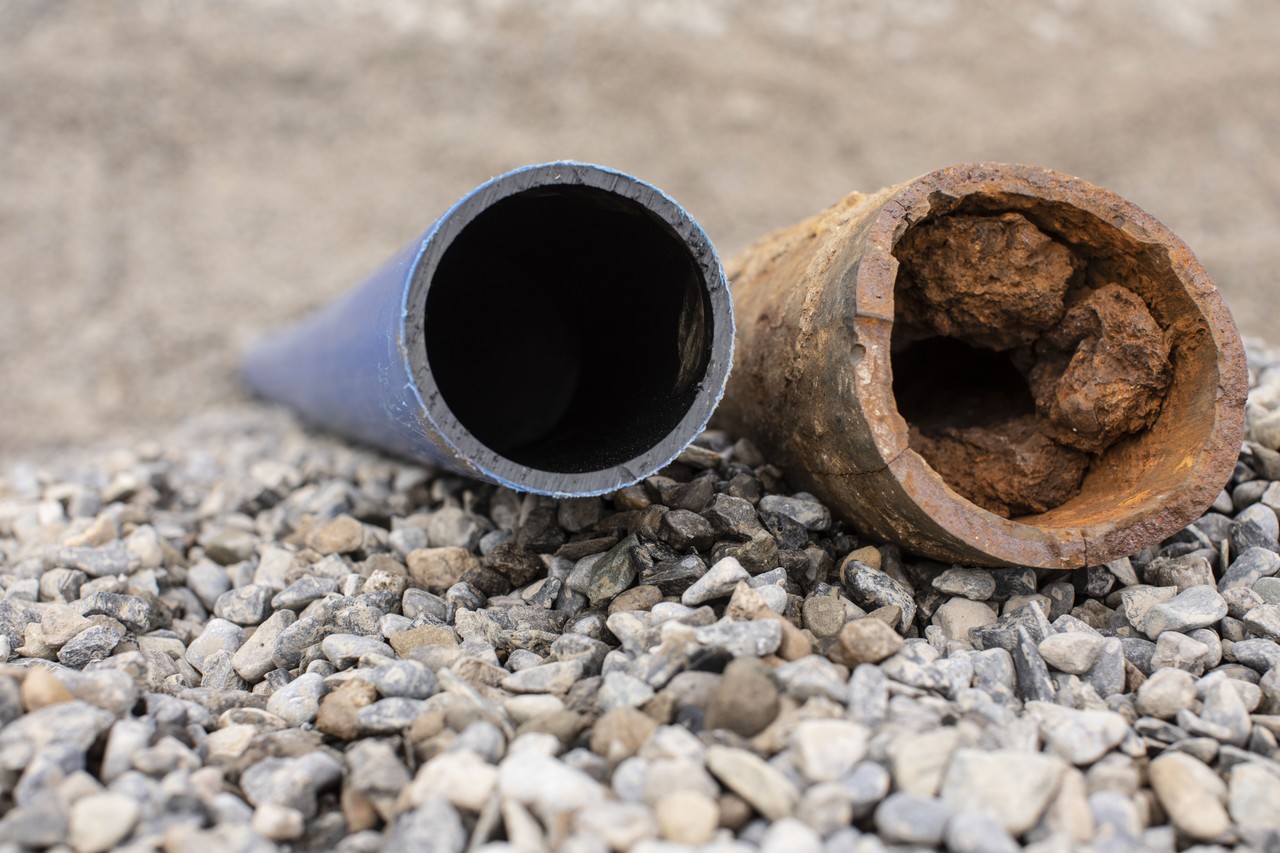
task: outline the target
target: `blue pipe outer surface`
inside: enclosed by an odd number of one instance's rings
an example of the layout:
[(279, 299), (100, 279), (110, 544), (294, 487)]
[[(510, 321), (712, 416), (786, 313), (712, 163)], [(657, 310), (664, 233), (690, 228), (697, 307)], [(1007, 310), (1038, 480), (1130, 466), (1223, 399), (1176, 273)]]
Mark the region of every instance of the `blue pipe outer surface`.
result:
[[(602, 495), (645, 478), (673, 461), (704, 428), (722, 396), (733, 359), (733, 317), (728, 285), (719, 259), (705, 233), (685, 210), (660, 190), (629, 175), (595, 165), (565, 161), (522, 167), (486, 182), (460, 199), (416, 240), (391, 258), (363, 284), (302, 322), (265, 338), (251, 349), (243, 362), (242, 377), (257, 394), (289, 405), (315, 424), (395, 454), (520, 491), (563, 497)], [(433, 273), (453, 239), (482, 212), (500, 200), (531, 189), (556, 186), (596, 188), (639, 204), (667, 224), (684, 244), (700, 271), (712, 322), (710, 353), (695, 401), (666, 439), (620, 464), (582, 473), (547, 472), (516, 463), (480, 443), (453, 415), (437, 389), (428, 364), (424, 339), (426, 298)]]

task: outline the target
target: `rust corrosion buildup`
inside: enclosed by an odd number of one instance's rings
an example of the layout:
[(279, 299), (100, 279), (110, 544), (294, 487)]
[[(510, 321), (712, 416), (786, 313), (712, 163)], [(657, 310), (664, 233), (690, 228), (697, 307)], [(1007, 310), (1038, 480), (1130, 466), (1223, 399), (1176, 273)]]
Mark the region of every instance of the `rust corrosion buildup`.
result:
[(737, 322), (735, 367), (718, 418), (721, 426), (749, 437), (786, 468), (789, 481), (829, 501), (862, 531), (934, 559), (975, 565), (1074, 568), (1104, 563), (1159, 542), (1203, 514), (1232, 472), (1243, 436), (1247, 373), (1238, 331), (1216, 288), (1186, 245), (1154, 218), (1107, 190), (1047, 169), (980, 163), (943, 169), (871, 195), (854, 194), (817, 216), (766, 237), (729, 265)]

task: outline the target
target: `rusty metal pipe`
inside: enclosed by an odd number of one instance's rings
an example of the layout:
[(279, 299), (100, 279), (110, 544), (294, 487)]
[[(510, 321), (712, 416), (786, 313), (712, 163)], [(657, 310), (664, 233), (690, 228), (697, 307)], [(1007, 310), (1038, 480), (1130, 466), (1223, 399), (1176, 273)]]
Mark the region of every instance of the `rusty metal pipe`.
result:
[[(1201, 515), (1229, 478), (1243, 437), (1246, 370), (1239, 334), (1216, 288), (1189, 249), (1159, 221), (1109, 191), (1048, 169), (980, 163), (943, 169), (870, 195), (855, 194), (815, 217), (767, 236), (728, 265), (737, 318), (735, 367), (716, 422), (751, 439), (783, 467), (791, 484), (821, 496), (864, 533), (938, 560), (974, 565), (1073, 568), (1101, 564), (1158, 542)], [(1078, 465), (1074, 491), (1048, 498), (1048, 458)], [(1007, 481), (990, 478), (990, 469), (1010, 471)]]
[(672, 461), (705, 426), (724, 389), (732, 359), (733, 317), (723, 269), (706, 235), (679, 205), (651, 185), (612, 170), (580, 163), (559, 162), (517, 169), (471, 191), (364, 283), (311, 318), (266, 338), (249, 353), (243, 367), (244, 380), (260, 395), (289, 404), (313, 423), (388, 451), (522, 491), (562, 496), (603, 494), (647, 476)]

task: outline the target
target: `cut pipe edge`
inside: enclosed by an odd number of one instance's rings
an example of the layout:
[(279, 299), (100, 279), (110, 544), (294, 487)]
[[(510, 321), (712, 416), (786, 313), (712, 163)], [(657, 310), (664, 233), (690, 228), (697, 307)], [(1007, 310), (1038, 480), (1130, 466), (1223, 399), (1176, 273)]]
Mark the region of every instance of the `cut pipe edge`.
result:
[[(1242, 345), (1232, 318), (1210, 278), (1186, 245), (1157, 220), (1114, 193), (1052, 170), (1018, 165), (976, 164), (943, 169), (867, 196), (855, 194), (815, 217), (768, 236), (728, 264), (737, 316), (736, 363), (716, 425), (748, 437), (784, 468), (790, 482), (825, 499), (860, 531), (927, 557), (960, 564), (1068, 569), (1102, 564), (1157, 543), (1199, 517), (1229, 480), (1243, 437), (1247, 377)], [(1092, 462), (1078, 495), (1047, 512), (1005, 519), (965, 499), (909, 445), (908, 426), (895, 400), (892, 342), (899, 263), (893, 251), (909, 228), (955, 211), (982, 214), (1021, 213), (1050, 235), (1065, 241), (1105, 270), (1135, 276), (1144, 301), (1172, 344), (1172, 379), (1155, 423), (1111, 447)]]
[(257, 394), (290, 405), (313, 423), (400, 456), (521, 491), (563, 497), (605, 494), (649, 476), (671, 462), (704, 429), (724, 390), (733, 359), (733, 312), (723, 268), (707, 236), (688, 213), (660, 190), (629, 175), (586, 163), (556, 162), (517, 169), (474, 189), (361, 285), (313, 316), (258, 343), (245, 358), (242, 373)]

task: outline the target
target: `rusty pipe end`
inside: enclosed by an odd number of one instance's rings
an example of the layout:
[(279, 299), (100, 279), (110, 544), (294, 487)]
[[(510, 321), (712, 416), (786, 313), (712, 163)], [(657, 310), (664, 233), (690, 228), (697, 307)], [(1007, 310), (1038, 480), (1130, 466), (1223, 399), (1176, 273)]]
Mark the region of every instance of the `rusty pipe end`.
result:
[[(945, 168), (870, 196), (855, 195), (813, 219), (768, 237), (729, 265), (738, 320), (738, 355), (719, 423), (750, 436), (782, 462), (791, 481), (828, 499), (861, 530), (935, 559), (978, 565), (1071, 568), (1100, 564), (1156, 543), (1201, 515), (1230, 476), (1243, 436), (1247, 377), (1240, 335), (1217, 289), (1188, 247), (1156, 219), (1108, 190), (1048, 169), (1018, 165), (978, 164)], [(956, 264), (990, 264), (991, 246), (970, 245), (971, 229), (1015, 221), (1040, 237), (1009, 231), (994, 244), (996, 257), (1044, 258), (1062, 249), (1061, 302), (1019, 339), (1014, 316), (970, 314), (972, 292), (946, 295), (929, 304), (928, 262), (909, 252), (955, 252)], [(1168, 362), (1155, 369), (1157, 391), (1134, 416), (1139, 426), (1093, 442), (1074, 427), (1130, 405), (1099, 373), (1135, 370), (1122, 356), (1129, 339), (1107, 345), (1106, 328), (1127, 328), (1130, 319), (1100, 320), (1096, 304), (1110, 298), (1137, 306)], [(1019, 478), (1018, 458), (1030, 445), (1006, 425), (1016, 421), (1052, 452), (1080, 468), (1074, 494), (1042, 506), (1033, 483), (1029, 500), (993, 510), (1008, 484), (978, 482), (993, 468)], [(941, 409), (955, 402), (957, 387), (976, 389), (969, 423), (946, 422)], [(1033, 293), (1013, 313), (1034, 314), (1040, 294)], [(971, 288), (1009, 287), (998, 272)], [(1090, 338), (1089, 325), (1104, 327), (1101, 337)]]

